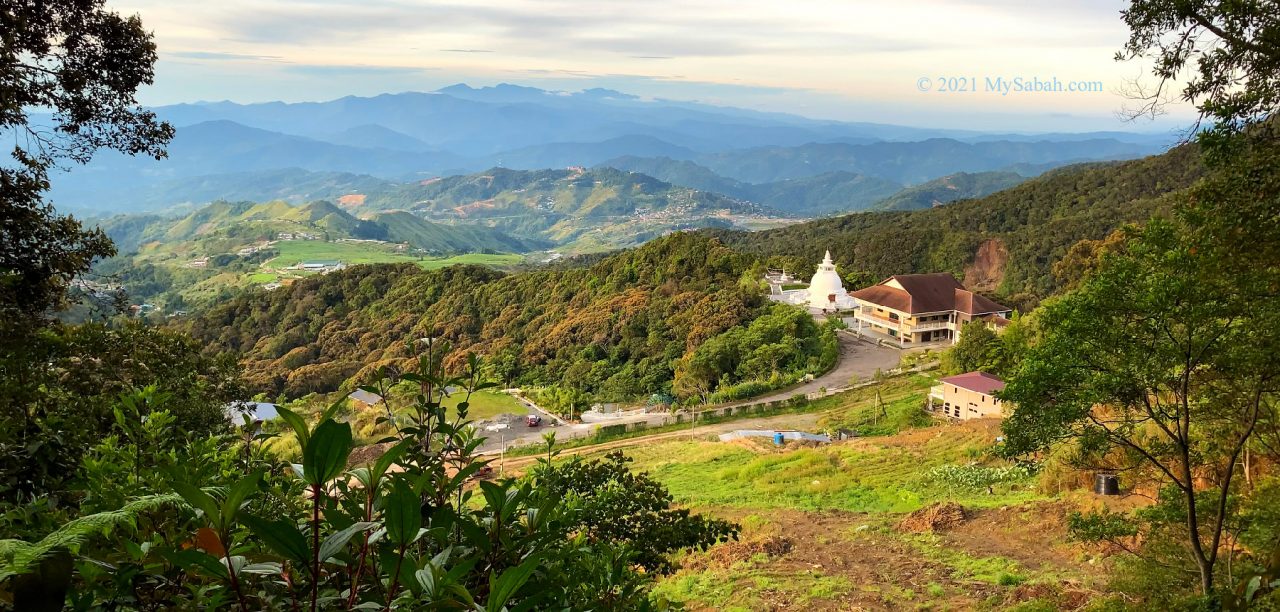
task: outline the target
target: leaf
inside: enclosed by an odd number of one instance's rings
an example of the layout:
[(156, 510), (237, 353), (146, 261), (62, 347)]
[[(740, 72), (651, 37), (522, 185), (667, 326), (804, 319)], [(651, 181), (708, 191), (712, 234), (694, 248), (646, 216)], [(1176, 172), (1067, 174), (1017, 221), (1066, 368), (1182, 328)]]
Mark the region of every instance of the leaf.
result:
[(323, 541), (320, 548), (320, 559), (322, 562), (326, 561), (337, 554), (345, 547), (352, 537), (361, 532), (370, 529), (378, 524), (374, 522), (357, 522), (346, 528), (332, 534)]
[(528, 558), (518, 566), (509, 568), (496, 578), (491, 575), (490, 582), (490, 592), (486, 610), (490, 612), (497, 612), (502, 610), (519, 589), (526, 583), (541, 563), (541, 558), (536, 555)]
[(263, 476), (263, 470), (259, 469), (236, 482), (229, 490), (226, 498), (223, 502), (221, 515), (222, 519), (221, 526), (224, 528), (231, 525), (242, 504), (251, 494), (257, 490)]
[(208, 527), (201, 527), (196, 530), (195, 535), (195, 543), (197, 547), (219, 558), (226, 556), (226, 551), (216, 531)]
[(396, 461), (406, 452), (413, 440), (406, 439), (388, 449), (384, 454), (377, 459), (371, 471), (375, 483), (385, 475), (391, 466)]
[(188, 504), (204, 513), (208, 521), (217, 521), (219, 517), (219, 506), (216, 501), (210, 494), (191, 484), (179, 481), (173, 481), (171, 486)]
[(166, 551), (164, 555), (171, 563), (184, 569), (194, 568), (200, 570), (207, 575), (224, 580), (229, 577), (227, 568), (223, 561), (205, 552), (194, 549)]
[(308, 445), (303, 450), (303, 470), (306, 481), (313, 485), (322, 485), (343, 472), (352, 446), (352, 432), (349, 424), (336, 422), (332, 420), (325, 420), (315, 430)]
[(384, 513), (384, 524), (391, 542), (402, 547), (412, 543), (417, 538), (422, 519), (420, 499), (403, 479), (397, 479), (394, 483), (392, 491), (386, 498), (386, 507)]
[(308, 446), (310, 432), (305, 421), (301, 416), (282, 406), (277, 406), (277, 411), (279, 415), (294, 431), (300, 447), (304, 449)]
[(310, 550), (305, 537), (293, 522), (287, 519), (282, 519), (270, 521), (251, 515), (246, 515), (241, 519), (249, 528), (251, 532), (265, 543), (270, 549), (287, 559), (299, 563), (304, 567), (308, 565), (310, 560)]
[(346, 404), (347, 396), (342, 396), (325, 409), (320, 418), (320, 422), (331, 420), (336, 413)]
[(242, 567), (239, 571), (246, 574), (263, 575), (280, 575), (283, 569), (281, 564), (276, 562), (263, 562), (259, 563), (249, 564)]

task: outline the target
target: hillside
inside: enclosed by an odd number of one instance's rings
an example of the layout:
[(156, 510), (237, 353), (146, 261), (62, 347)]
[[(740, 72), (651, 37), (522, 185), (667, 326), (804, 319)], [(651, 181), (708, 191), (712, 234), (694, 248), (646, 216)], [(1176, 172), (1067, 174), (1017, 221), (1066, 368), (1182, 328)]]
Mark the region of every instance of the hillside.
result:
[(932, 207), (952, 202), (957, 200), (983, 197), (1026, 181), (1027, 177), (1015, 172), (994, 172), (968, 173), (960, 172), (907, 188), (875, 204), (874, 208), (878, 210), (912, 210)]
[(700, 156), (694, 160), (719, 175), (744, 182), (761, 183), (810, 177), (829, 172), (851, 172), (906, 184), (920, 183), (957, 172), (982, 172), (1007, 169), (1020, 164), (1047, 166), (1059, 166), (1086, 160), (1114, 160), (1140, 157), (1161, 150), (1147, 145), (1139, 145), (1108, 139), (1061, 142), (1031, 142), (991, 141), (968, 143), (946, 138), (936, 138), (917, 142), (879, 142), (867, 144), (813, 143), (791, 147), (765, 147), (727, 151)]
[(949, 271), (962, 276), (969, 287), (991, 291), (1022, 304), (1045, 297), (1059, 286), (1050, 269), (1073, 244), (1084, 239), (1100, 239), (1124, 223), (1143, 221), (1166, 208), (1161, 196), (1190, 186), (1203, 172), (1197, 149), (1188, 144), (1161, 155), (1126, 162), (1086, 164), (1058, 170), (980, 199), (962, 201), (928, 210), (866, 213), (819, 220), (768, 231), (750, 233), (718, 231), (715, 235), (734, 248), (765, 256), (785, 258), (789, 268), (804, 273), (829, 248), (844, 275), (865, 284), (898, 273)]
[[(769, 329), (752, 329), (754, 336), (791, 347), (770, 359), (784, 372), (818, 366), (818, 329), (806, 313), (768, 304), (757, 285), (738, 283), (755, 261), (704, 236), (682, 232), (596, 261), (592, 264), (506, 275), (473, 265), (426, 271), (412, 265), (362, 266), (301, 280), (270, 293), (248, 292), (218, 304), (183, 325), (211, 351), (231, 351), (242, 355), (250, 382), (257, 390), (294, 395), (345, 388), (369, 379), (378, 365), (404, 365), (412, 359), (403, 342), (406, 338), (432, 337), (453, 343), (455, 360), (470, 350), (487, 355), (504, 384), (565, 385), (603, 399), (628, 399), (671, 390), (677, 360), (728, 329), (758, 320), (771, 320)], [(745, 366), (712, 379), (732, 381), (758, 375)]]
[(481, 173), (436, 179), (401, 185), (385, 192), (368, 195), (363, 206), (368, 209), (408, 209), (431, 220), (448, 223), (480, 223), (521, 238), (548, 240), (572, 250), (596, 250), (632, 246), (671, 231), (708, 226), (745, 227), (754, 220), (776, 219), (785, 215), (756, 204), (713, 193), (667, 183), (645, 175), (608, 168), (523, 171), (496, 167)]
[(711, 170), (692, 161), (660, 157), (623, 156), (603, 162), (603, 166), (647, 174), (670, 183), (728, 195), (736, 198), (753, 201), (773, 209), (800, 216), (818, 216), (839, 212), (853, 212), (871, 208), (876, 202), (899, 191), (903, 186), (894, 182), (844, 171), (829, 172), (815, 176), (757, 184), (744, 182), (720, 176)]
[(260, 203), (219, 201), (200, 208), (182, 217), (169, 219), (157, 216), (117, 216), (98, 223), (127, 254), (145, 243), (157, 243), (160, 248), (210, 255), (235, 246), (226, 244), (239, 241), (239, 246), (251, 246), (255, 241), (270, 240), (282, 233), (315, 232), (319, 239), (346, 239), (379, 240), (404, 243), (422, 251), (444, 253), (487, 252), (525, 252), (546, 246), (541, 242), (517, 239), (484, 226), (454, 226), (437, 224), (406, 213), (373, 215), (371, 219), (362, 219), (327, 201), (318, 201), (296, 206), (280, 201)]

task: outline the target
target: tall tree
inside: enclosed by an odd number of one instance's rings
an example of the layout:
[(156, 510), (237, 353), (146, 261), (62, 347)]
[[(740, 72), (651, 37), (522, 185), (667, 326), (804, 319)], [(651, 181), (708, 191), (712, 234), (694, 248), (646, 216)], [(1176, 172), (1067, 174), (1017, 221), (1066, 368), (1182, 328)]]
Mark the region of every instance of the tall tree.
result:
[(1187, 549), (1198, 572), (1202, 593), (1210, 594), (1239, 460), (1262, 423), (1274, 423), (1275, 396), (1280, 390), (1280, 366), (1274, 358), (1280, 348), (1280, 300), (1256, 300), (1275, 288), (1275, 266), (1268, 275), (1231, 274), (1233, 251), (1196, 227), (1155, 219), (1141, 230), (1133, 229), (1122, 251), (1104, 256), (1100, 269), (1075, 291), (1045, 304), (1038, 314), (1041, 336), (1025, 354), (1002, 397), (1017, 406), (1004, 425), (1010, 452), (1019, 453), (1039, 451), (1067, 438), (1094, 452), (1120, 449), (1135, 467), (1146, 467), (1182, 495)]
[(1228, 136), (1239, 132), (1273, 115), (1280, 106), (1280, 5), (1274, 0), (1133, 0), (1121, 16), (1132, 34), (1117, 59), (1147, 58), (1153, 61), (1152, 72), (1157, 82), (1133, 93), (1142, 104), (1130, 112), (1135, 115), (1154, 115), (1162, 112), (1175, 95), (1170, 90), (1180, 82), (1185, 82), (1177, 97), (1197, 105), (1202, 117), (1215, 123), (1217, 134)]
[(174, 130), (137, 104), (137, 89), (152, 82), (157, 49), (138, 17), (123, 17), (105, 8), (103, 0), (1, 0), (0, 5), (0, 134), (12, 134), (15, 144), (11, 154), (15, 163), (0, 166), (0, 312), (5, 319), (37, 317), (62, 301), (69, 281), (87, 269), (95, 258), (114, 254), (114, 246), (100, 230), (85, 230), (76, 219), (58, 214), (42, 197), (49, 187), (49, 171), (66, 162), (85, 163), (100, 148), (161, 158)]

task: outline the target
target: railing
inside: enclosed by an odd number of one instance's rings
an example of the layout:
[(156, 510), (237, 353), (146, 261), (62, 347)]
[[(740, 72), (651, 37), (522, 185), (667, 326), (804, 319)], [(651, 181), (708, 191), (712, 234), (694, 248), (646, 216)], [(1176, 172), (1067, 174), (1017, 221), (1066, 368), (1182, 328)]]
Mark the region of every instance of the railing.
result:
[(922, 331), (927, 330), (944, 329), (948, 328), (950, 321), (929, 321), (927, 322), (923, 322), (912, 325), (908, 324), (913, 330)]
[(855, 313), (855, 317), (860, 318), (892, 327), (896, 329), (901, 325), (901, 321), (879, 316), (871, 313), (864, 309)]
[(943, 392), (945, 388), (941, 385), (930, 387), (929, 396), (940, 400), (944, 399)]

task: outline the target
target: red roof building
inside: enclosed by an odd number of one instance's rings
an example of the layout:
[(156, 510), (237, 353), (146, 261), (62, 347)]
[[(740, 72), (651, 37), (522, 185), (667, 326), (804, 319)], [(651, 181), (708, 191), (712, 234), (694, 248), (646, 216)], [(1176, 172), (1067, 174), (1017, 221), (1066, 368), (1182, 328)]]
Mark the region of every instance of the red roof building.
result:
[(976, 319), (1001, 328), (1012, 314), (1011, 309), (988, 298), (967, 289), (950, 274), (946, 273), (895, 275), (876, 285), (850, 293), (857, 305), (854, 311), (855, 328), (860, 334), (887, 339), (901, 347), (937, 344), (950, 345), (956, 342), (964, 325)]
[(932, 389), (930, 395), (930, 404), (936, 409), (940, 408), (943, 413), (950, 417), (964, 420), (976, 418), (998, 417), (1003, 415), (1003, 407), (1001, 401), (993, 395), (1005, 387), (1005, 382), (997, 376), (979, 371), (975, 371), (941, 379), (940, 384)]

